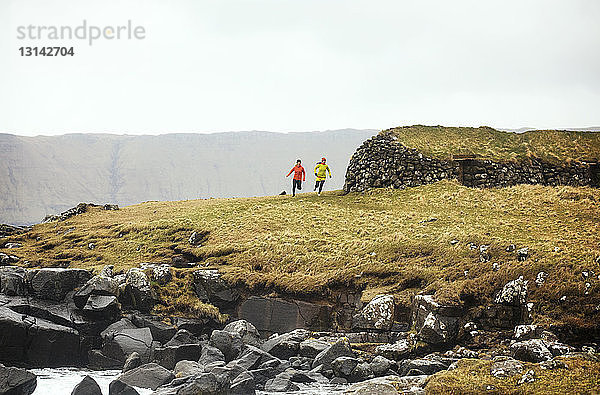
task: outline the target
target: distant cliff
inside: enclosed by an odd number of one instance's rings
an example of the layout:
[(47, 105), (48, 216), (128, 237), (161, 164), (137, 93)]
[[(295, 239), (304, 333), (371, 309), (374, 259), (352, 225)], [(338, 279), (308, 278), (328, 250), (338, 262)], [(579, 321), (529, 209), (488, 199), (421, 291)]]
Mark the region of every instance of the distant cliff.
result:
[(0, 223), (25, 224), (39, 222), (45, 215), (58, 213), (81, 202), (104, 203), (127, 205), (149, 200), (178, 200), (213, 197), (240, 197), (270, 195), (276, 194), (289, 187), (290, 179), (284, 177), (297, 159), (302, 159), (307, 172), (307, 183), (312, 181), (312, 166), (325, 155), (335, 177), (328, 181), (328, 189), (341, 189), (344, 182), (344, 173), (351, 155), (364, 140), (378, 132), (374, 130), (345, 130), (299, 133), (240, 132), (209, 134), (170, 134), (155, 136), (124, 136), (105, 134), (71, 134), (49, 137), (24, 137), (0, 133)]

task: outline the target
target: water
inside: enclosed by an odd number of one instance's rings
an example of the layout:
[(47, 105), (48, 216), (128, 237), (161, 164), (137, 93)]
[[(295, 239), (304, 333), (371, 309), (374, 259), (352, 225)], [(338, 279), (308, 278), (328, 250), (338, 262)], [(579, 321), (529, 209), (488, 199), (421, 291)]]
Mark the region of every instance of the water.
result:
[[(74, 387), (87, 375), (93, 378), (99, 385), (102, 390), (103, 394), (108, 395), (109, 385), (121, 372), (120, 370), (112, 370), (98, 371), (76, 368), (45, 368), (43, 369), (31, 369), (29, 370), (37, 376), (37, 387), (32, 395), (70, 395)], [(318, 395), (341, 394), (348, 386), (324, 384), (312, 383), (310, 385), (304, 384), (298, 384), (301, 391), (282, 393), (277, 393), (277, 395), (284, 395), (289, 394), (300, 395)], [(148, 395), (152, 393), (152, 390), (135, 388), (142, 395)], [(261, 391), (256, 392), (260, 395), (273, 395), (273, 393)]]
[[(120, 370), (114, 370), (96, 371), (77, 368), (45, 368), (43, 369), (31, 369), (29, 370), (37, 376), (37, 387), (32, 395), (70, 395), (74, 387), (87, 375), (91, 377), (98, 383), (104, 394), (108, 395), (110, 382), (114, 380), (121, 372)], [(137, 390), (142, 395), (152, 394), (152, 390), (142, 389)]]

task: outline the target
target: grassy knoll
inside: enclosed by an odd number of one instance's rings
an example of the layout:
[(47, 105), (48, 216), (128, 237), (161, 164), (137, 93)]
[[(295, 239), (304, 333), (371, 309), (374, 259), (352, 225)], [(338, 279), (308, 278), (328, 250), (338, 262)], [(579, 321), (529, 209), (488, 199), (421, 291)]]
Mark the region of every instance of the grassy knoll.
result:
[[(99, 270), (104, 264), (114, 264), (118, 271), (145, 262), (168, 262), (177, 254), (193, 255), (205, 266), (218, 268), (228, 281), (260, 290), (310, 296), (324, 296), (332, 287), (350, 285), (364, 287), (366, 300), (380, 292), (395, 293), (399, 302), (408, 303), (412, 294), (425, 290), (448, 302), (471, 300), (485, 302), (508, 281), (522, 275), (531, 281), (542, 270), (550, 274), (544, 286), (539, 288), (530, 282), (531, 299), (534, 303), (537, 321), (561, 321), (578, 325), (592, 324), (599, 319), (600, 279), (600, 190), (589, 188), (522, 186), (500, 189), (470, 189), (449, 181), (403, 190), (377, 190), (364, 194), (327, 193), (320, 197), (312, 193), (302, 194), (295, 198), (284, 196), (257, 198), (196, 200), (172, 202), (151, 202), (125, 207), (118, 211), (93, 210), (65, 221), (36, 225), (31, 233), (10, 239), (25, 243), (21, 249), (5, 250), (27, 259), (31, 266), (71, 266)], [(177, 269), (175, 283), (161, 291), (167, 309), (194, 314), (205, 309), (188, 289), (190, 269)], [(491, 262), (480, 262), (479, 252), (468, 247), (469, 242), (490, 245)], [(530, 258), (524, 262), (517, 261), (515, 252), (505, 251), (509, 244), (529, 248)], [(187, 240), (193, 230), (207, 232), (206, 241), (199, 247), (191, 247)], [(581, 273), (587, 270), (596, 272), (586, 280)], [(494, 262), (500, 264), (497, 271), (491, 270)], [(454, 238), (461, 242), (451, 246)]]
[(572, 161), (580, 161), (592, 159), (600, 160), (600, 132), (559, 131), (555, 130), (531, 131), (523, 133), (502, 132), (488, 127), (471, 128), (467, 127), (451, 127), (415, 125), (391, 129), (381, 133), (393, 133), (403, 145), (416, 149), (429, 156), (442, 159), (451, 159), (454, 154), (474, 154), (480, 157), (504, 162), (524, 160), (530, 158), (537, 158), (552, 163), (560, 163)]
[(489, 373), (493, 362), (489, 360), (459, 360), (457, 369), (438, 373), (429, 380), (426, 387), (426, 394), (567, 394), (593, 394), (597, 393), (600, 380), (600, 362), (576, 358), (557, 358), (567, 363), (568, 369), (544, 370), (537, 364), (523, 362), (523, 373), (531, 369), (535, 372), (536, 380), (531, 383), (518, 384), (521, 374), (506, 378), (495, 378)]

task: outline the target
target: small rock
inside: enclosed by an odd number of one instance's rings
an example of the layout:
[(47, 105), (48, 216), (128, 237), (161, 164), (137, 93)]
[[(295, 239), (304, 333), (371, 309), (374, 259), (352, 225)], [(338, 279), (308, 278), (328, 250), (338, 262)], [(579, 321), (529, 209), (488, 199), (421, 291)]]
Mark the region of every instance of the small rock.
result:
[(535, 281), (537, 287), (541, 287), (545, 282), (548, 276), (548, 275), (546, 272), (542, 271), (537, 274)]
[(510, 244), (506, 249), (507, 252), (510, 252), (515, 251), (516, 247), (514, 244)]
[(517, 250), (517, 260), (520, 261), (526, 261), (529, 256), (529, 249), (530, 248), (527, 247)]
[(172, 275), (170, 270), (170, 266), (166, 264), (162, 264), (153, 268), (152, 277), (154, 281), (155, 281), (160, 285), (164, 285), (168, 283), (172, 279)]
[(511, 354), (514, 358), (524, 361), (537, 363), (545, 360), (549, 360), (553, 358), (553, 356), (543, 340), (539, 339), (533, 339), (520, 342), (515, 342), (510, 346)]
[(540, 368), (545, 370), (564, 369), (568, 369), (568, 367), (563, 361), (555, 359), (551, 359), (553, 360), (544, 361), (540, 362)]
[(528, 370), (521, 378), (518, 383), (520, 385), (526, 383), (531, 383), (535, 381), (536, 377), (535, 371), (533, 370)]
[(522, 275), (518, 279), (511, 281), (505, 285), (501, 291), (497, 295), (495, 299), (495, 303), (509, 305), (513, 306), (517, 306), (526, 304), (527, 298), (527, 287), (528, 281), (524, 280)]
[(136, 368), (142, 365), (142, 363), (140, 355), (136, 352), (132, 352), (128, 357), (125, 362), (123, 366), (122, 372), (124, 373), (128, 371)]
[(260, 342), (260, 335), (257, 329), (249, 322), (245, 320), (237, 320), (226, 325), (223, 330), (232, 334), (236, 334), (241, 337), (243, 344), (249, 345), (258, 346)]
[(507, 357), (501, 357), (494, 360), (490, 371), (491, 375), (497, 378), (504, 378), (513, 376), (521, 373), (523, 369), (523, 365), (518, 361), (514, 359)]
[(323, 351), (316, 356), (313, 362), (312, 367), (314, 368), (322, 364), (325, 370), (331, 369), (331, 363), (336, 359), (343, 356), (354, 357), (354, 353), (351, 349), (350, 343), (346, 337), (342, 337), (333, 344)]

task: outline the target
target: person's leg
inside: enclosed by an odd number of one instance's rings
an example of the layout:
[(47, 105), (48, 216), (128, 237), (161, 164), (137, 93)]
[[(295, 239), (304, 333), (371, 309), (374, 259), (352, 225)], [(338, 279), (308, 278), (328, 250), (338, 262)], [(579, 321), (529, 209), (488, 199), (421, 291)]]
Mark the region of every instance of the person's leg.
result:
[(317, 179), (313, 190), (316, 191), (318, 187), (319, 183), (319, 180)]
[(302, 182), (301, 180), (297, 180), (297, 189), (300, 190), (302, 189)]
[(323, 180), (319, 182), (319, 195), (322, 191), (322, 189), (325, 181)]
[(292, 181), (292, 193), (293, 195), (291, 196), (295, 196), (296, 185), (296, 181), (294, 178)]

